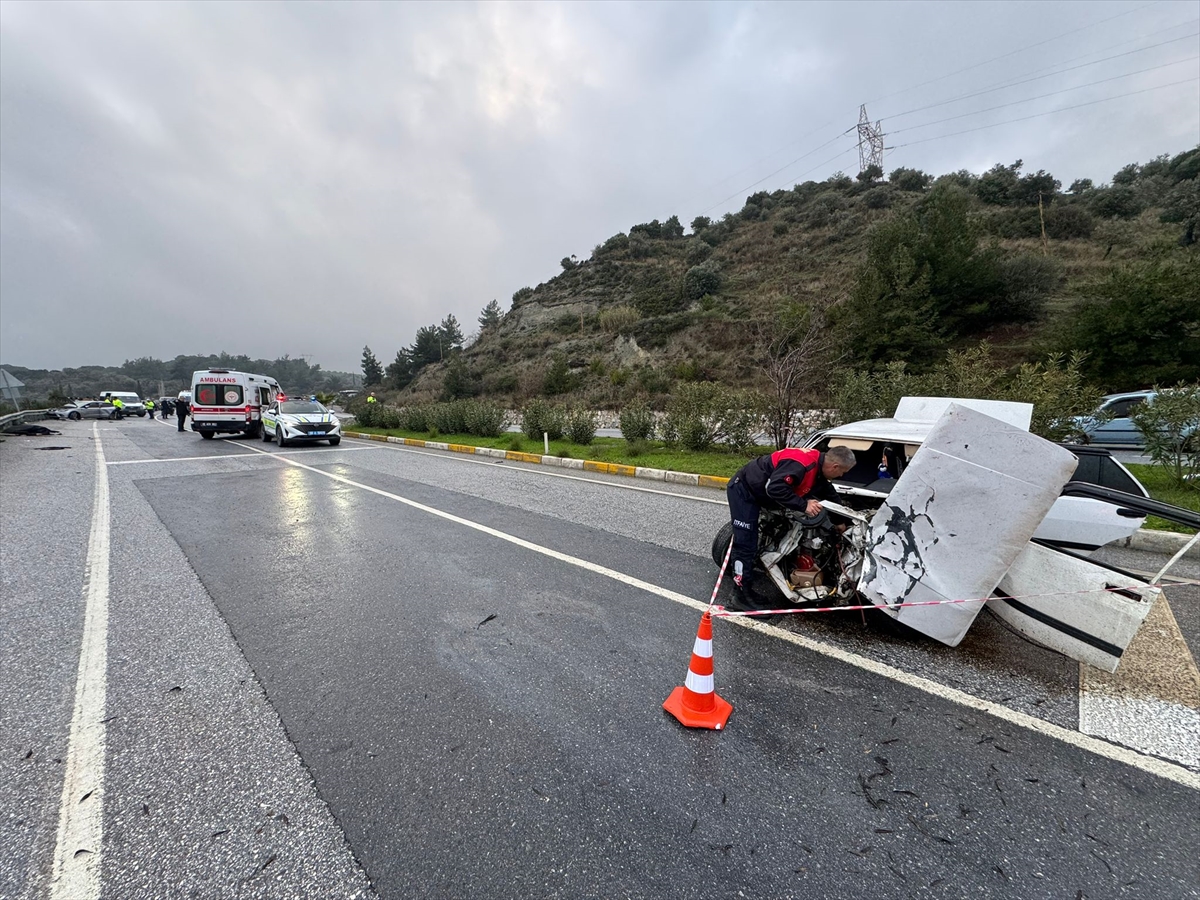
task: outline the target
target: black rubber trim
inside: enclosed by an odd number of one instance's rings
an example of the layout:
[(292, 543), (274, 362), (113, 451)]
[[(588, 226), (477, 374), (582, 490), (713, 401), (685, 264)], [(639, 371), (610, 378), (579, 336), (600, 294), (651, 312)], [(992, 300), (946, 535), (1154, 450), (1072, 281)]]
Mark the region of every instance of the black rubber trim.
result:
[(1100, 545), (1075, 542), (1054, 540), (1047, 540), (1033, 539), (1037, 542), (1055, 548), (1063, 548), (1076, 550), (1093, 551), (1097, 549)]
[(1057, 619), (1012, 598), (1002, 595), (998, 595), (992, 600), (999, 600), (1009, 604), (1016, 610), (1068, 636), (1119, 659), (1123, 654), (1123, 649), (1062, 621)]

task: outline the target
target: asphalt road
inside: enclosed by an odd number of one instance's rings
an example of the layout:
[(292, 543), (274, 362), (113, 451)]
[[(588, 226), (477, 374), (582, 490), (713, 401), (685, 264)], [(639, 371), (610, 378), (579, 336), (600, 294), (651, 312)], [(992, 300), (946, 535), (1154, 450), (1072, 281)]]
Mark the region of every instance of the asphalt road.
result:
[[(286, 450), (249, 440), (202, 441), (163, 422), (60, 423), (61, 436), (7, 439), (0, 447), (0, 648), (0, 897), (48, 897), (58, 837), (87, 595), (97, 578), (85, 579), (97, 477), (107, 483), (111, 517), (101, 790), (71, 798), (70, 810), (102, 801), (103, 838), (85, 851), (100, 869), (104, 897), (1087, 897), (1195, 897), (1200, 877), (1195, 769), (1188, 770), (1188, 695), (1179, 703), (1185, 745), (1135, 746), (1114, 758), (1078, 733), (1086, 688), (1077, 665), (1016, 638), (985, 614), (959, 648), (946, 648), (854, 615), (793, 617), (770, 626), (715, 622), (716, 690), (735, 706), (726, 732), (683, 730), (660, 706), (685, 675), (699, 614), (679, 596), (706, 602), (716, 574), (707, 549), (726, 512), (719, 492), (567, 473), (367, 442)], [(1185, 584), (1167, 591), (1178, 628), (1195, 653), (1200, 587)], [(1150, 571), (1159, 560), (1140, 554), (1120, 561)]]

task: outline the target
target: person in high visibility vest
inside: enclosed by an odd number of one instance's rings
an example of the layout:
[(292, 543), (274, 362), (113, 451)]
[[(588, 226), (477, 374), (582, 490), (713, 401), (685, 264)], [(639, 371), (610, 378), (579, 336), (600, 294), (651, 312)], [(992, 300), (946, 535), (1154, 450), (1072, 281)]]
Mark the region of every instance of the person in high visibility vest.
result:
[(116, 411), (116, 415), (117, 419), (124, 419), (124, 403), (118, 397), (112, 397), (110, 400)]
[(372, 404), (378, 402), (373, 392), (372, 391), (366, 400), (366, 403)]
[(153, 400), (148, 398), (144, 403), (144, 406), (147, 412), (149, 421), (153, 421), (154, 418), (155, 404)]

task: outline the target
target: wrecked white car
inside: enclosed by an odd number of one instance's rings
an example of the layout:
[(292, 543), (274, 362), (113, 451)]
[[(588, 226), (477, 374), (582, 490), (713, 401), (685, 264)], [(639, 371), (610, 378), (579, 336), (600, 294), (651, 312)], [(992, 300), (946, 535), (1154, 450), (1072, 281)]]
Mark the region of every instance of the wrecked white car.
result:
[[(918, 397), (904, 397), (900, 401), (893, 417), (852, 422), (810, 435), (802, 446), (823, 451), (834, 446), (845, 446), (854, 451), (858, 465), (833, 484), (851, 508), (875, 510), (884, 501), (915, 453), (951, 402), (979, 411), (1028, 432), (1033, 410), (1032, 404), (1017, 402)], [(1106, 544), (1129, 537), (1141, 526), (1145, 518), (1136, 509), (1063, 493), (1057, 498), (1033, 535), (1061, 547), (1088, 552)], [(1141, 499), (1149, 496), (1143, 485), (1107, 450), (1070, 444), (1068, 448), (1079, 462), (1070, 480), (1106, 487)]]
[[(1129, 505), (1140, 517), (1152, 512), (1200, 527), (1200, 515), (1090, 484), (1068, 487), (1079, 460), (1071, 451), (1029, 433), (1024, 427), (944, 398), (937, 399), (943, 412), (924, 433), (876, 510), (858, 510), (830, 502), (813, 520), (765, 510), (760, 518), (759, 563), (790, 605), (818, 602), (828, 605), (868, 603), (905, 625), (952, 647), (957, 645), (985, 604), (1019, 633), (1067, 656), (1112, 672), (1161, 591), (1146, 580), (1032, 538), (1064, 492), (1102, 505)], [(713, 541), (713, 559), (722, 563), (732, 530), (726, 524)]]

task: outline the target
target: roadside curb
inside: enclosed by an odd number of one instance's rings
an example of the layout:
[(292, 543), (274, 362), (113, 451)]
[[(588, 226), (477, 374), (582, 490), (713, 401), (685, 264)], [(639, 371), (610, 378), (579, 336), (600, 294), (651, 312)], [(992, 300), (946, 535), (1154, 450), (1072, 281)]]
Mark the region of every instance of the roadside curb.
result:
[[(1122, 546), (1137, 550), (1172, 555), (1180, 550), (1192, 539), (1192, 535), (1170, 532), (1140, 529), (1128, 538), (1109, 546)], [(1184, 558), (1200, 558), (1200, 541), (1187, 551)]]
[[(350, 437), (515, 461), (614, 475), (720, 489), (726, 488), (729, 478), (612, 463), (542, 455), (523, 452), (357, 432), (345, 431), (345, 435)], [(1178, 551), (1191, 539), (1190, 535), (1169, 532), (1140, 529), (1131, 536), (1110, 545), (1157, 553), (1172, 554)], [(1200, 542), (1184, 554), (1188, 558), (1200, 558)]]
[(348, 431), (343, 431), (344, 436), (350, 437), (487, 457), (614, 475), (647, 479), (670, 483), (725, 489), (729, 479), (721, 476), (702, 475), (621, 464), (543, 455), (495, 448), (490, 448)]

